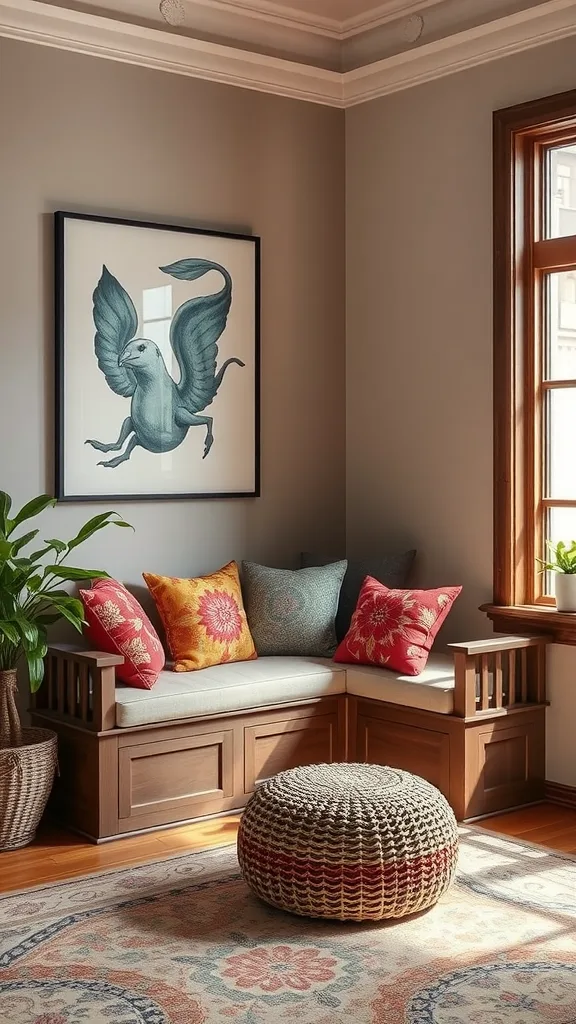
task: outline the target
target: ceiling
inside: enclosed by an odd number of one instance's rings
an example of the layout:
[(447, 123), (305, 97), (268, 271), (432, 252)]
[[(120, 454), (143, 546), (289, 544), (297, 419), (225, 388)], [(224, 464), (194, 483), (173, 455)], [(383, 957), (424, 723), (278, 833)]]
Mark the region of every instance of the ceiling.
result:
[(576, 0), (379, 0), (227, 0), (0, 0), (0, 38), (6, 36), (195, 77), (342, 108), (351, 106), (558, 39), (576, 35)]
[[(288, 8), (306, 15), (316, 16), (340, 22), (378, 10), (383, 13), (389, 8), (398, 7), (397, 0), (343, 0), (283, 0), (261, 0), (260, 7), (267, 7), (280, 14)], [(247, 7), (245, 0), (228, 0), (234, 5)]]

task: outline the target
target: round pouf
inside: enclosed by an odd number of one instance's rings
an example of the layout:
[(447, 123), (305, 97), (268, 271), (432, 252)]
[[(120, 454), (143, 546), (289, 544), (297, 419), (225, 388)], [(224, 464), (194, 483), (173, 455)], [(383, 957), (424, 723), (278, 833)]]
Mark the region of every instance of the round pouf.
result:
[(262, 784), (251, 797), (242, 816), (238, 837), (238, 858), (244, 879), (257, 896), (279, 908), (306, 916), (360, 921), (402, 917), (431, 907), (449, 887), (455, 871), (458, 846), (457, 824), (451, 808), (439, 790), (419, 777), (400, 770), (369, 764), (323, 764), (300, 767), (278, 774)]

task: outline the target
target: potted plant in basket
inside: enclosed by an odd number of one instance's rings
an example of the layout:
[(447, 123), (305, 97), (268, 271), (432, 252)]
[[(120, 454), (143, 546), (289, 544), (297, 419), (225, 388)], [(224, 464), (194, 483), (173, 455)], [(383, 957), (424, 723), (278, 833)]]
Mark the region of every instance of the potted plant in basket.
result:
[(66, 542), (56, 539), (45, 540), (42, 545), (28, 552), (40, 529), (18, 529), (57, 502), (50, 495), (40, 495), (26, 504), (10, 519), (12, 501), (7, 493), (0, 491), (0, 850), (14, 849), (25, 845), (32, 840), (51, 791), (57, 760), (57, 734), (45, 729), (22, 729), (15, 701), (17, 689), (17, 665), (22, 660), (27, 663), (31, 691), (36, 692), (42, 683), (44, 672), (44, 658), (47, 652), (47, 627), (63, 618), (81, 632), (84, 620), (82, 603), (63, 589), (63, 583), (89, 580), (108, 576), (103, 570), (83, 569), (63, 564), (69, 554), (91, 536), (109, 525), (129, 527), (115, 512), (105, 512), (90, 519), (72, 540)]
[(557, 610), (563, 612), (576, 612), (576, 540), (571, 540), (569, 548), (562, 540), (555, 544), (547, 540), (547, 545), (551, 553), (551, 558), (548, 562), (538, 558), (542, 567), (541, 572), (550, 571), (555, 573), (555, 593)]

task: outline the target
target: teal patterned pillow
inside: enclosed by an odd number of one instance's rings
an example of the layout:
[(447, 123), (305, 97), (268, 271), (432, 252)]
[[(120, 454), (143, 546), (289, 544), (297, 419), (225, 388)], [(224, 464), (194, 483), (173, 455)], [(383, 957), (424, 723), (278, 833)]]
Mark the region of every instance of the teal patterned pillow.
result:
[(348, 561), (343, 560), (328, 565), (295, 570), (277, 569), (250, 562), (242, 562), (242, 588), (245, 608), (249, 625), (258, 655), (294, 655), (332, 657), (336, 648), (335, 619), (341, 587)]

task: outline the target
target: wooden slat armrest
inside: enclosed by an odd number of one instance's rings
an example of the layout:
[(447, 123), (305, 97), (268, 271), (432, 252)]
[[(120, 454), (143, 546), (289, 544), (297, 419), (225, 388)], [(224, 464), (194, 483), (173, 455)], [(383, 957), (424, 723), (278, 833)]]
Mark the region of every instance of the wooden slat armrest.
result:
[(124, 657), (97, 651), (87, 651), (74, 645), (56, 644), (49, 647), (46, 660), (47, 685), (43, 688), (37, 706), (68, 721), (72, 720), (83, 727), (99, 731), (104, 731), (115, 727), (115, 669), (124, 663)]
[(125, 658), (121, 656), (98, 651), (88, 651), (83, 648), (72, 645), (60, 644), (52, 644), (48, 650), (48, 654), (57, 657), (64, 657), (68, 656), (77, 662), (86, 664), (96, 668), (105, 668), (117, 666), (124, 664)]
[(549, 638), (545, 636), (502, 636), (485, 640), (456, 643), (452, 643), (447, 645), (450, 651), (463, 653), (470, 656), (486, 654), (493, 652), (519, 649), (537, 646), (541, 644), (547, 643)]
[(454, 715), (468, 719), (479, 713), (504, 712), (508, 709), (533, 704), (542, 704), (545, 700), (545, 669), (547, 636), (509, 636), (505, 635), (480, 641), (474, 641), (447, 645), (454, 658), (455, 679), (454, 700)]

